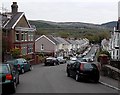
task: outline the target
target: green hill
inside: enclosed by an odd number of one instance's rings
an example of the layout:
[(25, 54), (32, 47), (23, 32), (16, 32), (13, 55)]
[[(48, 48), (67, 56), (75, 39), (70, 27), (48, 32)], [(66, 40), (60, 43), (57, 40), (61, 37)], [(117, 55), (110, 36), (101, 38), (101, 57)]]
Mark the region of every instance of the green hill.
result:
[(117, 21), (112, 21), (110, 22), (109, 22), (101, 24), (101, 26), (112, 29), (116, 26)]
[(78, 22), (57, 22), (45, 21), (41, 20), (31, 21), (31, 20), (29, 21), (31, 25), (35, 25), (37, 29), (36, 34), (37, 35), (47, 35), (60, 36), (66, 38), (85, 38), (85, 37), (89, 39), (91, 42), (95, 42), (100, 43), (101, 39), (105, 38), (109, 38), (110, 36), (110, 31), (113, 31), (113, 27), (116, 26), (116, 22), (110, 22), (99, 25), (99, 24), (86, 23)]

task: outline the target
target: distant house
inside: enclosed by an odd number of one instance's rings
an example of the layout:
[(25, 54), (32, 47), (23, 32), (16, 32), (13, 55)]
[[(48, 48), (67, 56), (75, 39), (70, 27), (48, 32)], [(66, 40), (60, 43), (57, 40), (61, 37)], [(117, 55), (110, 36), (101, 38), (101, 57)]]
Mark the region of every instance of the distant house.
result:
[(51, 53), (53, 57), (54, 56), (66, 56), (70, 50), (68, 49), (70, 49), (69, 46), (70, 44), (64, 39), (60, 37), (54, 37), (51, 35), (45, 36), (47, 35), (43, 35), (39, 37), (35, 40), (35, 52), (39, 53), (42, 52), (47, 53)]
[[(67, 56), (71, 49), (70, 47), (70, 43), (63, 38), (60, 37), (55, 37), (55, 40), (58, 41), (60, 43), (58, 44), (58, 52), (59, 52), (59, 54), (57, 54), (59, 57), (60, 55)], [(60, 52), (60, 51), (62, 51)], [(61, 54), (60, 54), (61, 53)]]
[(56, 41), (53, 36), (49, 35), (51, 36), (47, 36), (43, 35), (39, 37), (35, 40), (35, 52), (40, 53), (41, 52), (45, 53), (49, 53), (50, 54), (51, 53), (53, 57), (55, 54), (58, 50), (57, 45), (58, 47), (59, 42)]
[(101, 41), (102, 49), (108, 51), (109, 49), (109, 40), (105, 39), (104, 39)]
[(77, 51), (75, 50), (81, 49), (88, 46), (89, 44), (89, 40), (85, 38), (86, 39), (75, 40), (71, 39), (67, 39), (67, 41), (72, 45), (70, 46), (71, 50)]
[(34, 38), (35, 32), (36, 31), (35, 27), (31, 26), (29, 22), (26, 17), (24, 12), (18, 12), (18, 7), (17, 2), (13, 2), (12, 6), (11, 4), (12, 12), (8, 13), (3, 13), (2, 16), (2, 24), (3, 36), (3, 40), (6, 40), (7, 46), (6, 52), (10, 52), (11, 49), (16, 48), (20, 48), (21, 52), (21, 56), (28, 56), (29, 58), (33, 58), (33, 57), (35, 50), (35, 42)]

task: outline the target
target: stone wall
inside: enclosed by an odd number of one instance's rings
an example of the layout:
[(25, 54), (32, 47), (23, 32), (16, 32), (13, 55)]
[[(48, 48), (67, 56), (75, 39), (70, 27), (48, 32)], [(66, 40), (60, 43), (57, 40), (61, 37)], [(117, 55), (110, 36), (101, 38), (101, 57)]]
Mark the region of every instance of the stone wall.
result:
[(110, 65), (116, 68), (120, 69), (120, 60), (111, 60), (110, 63)]
[(111, 78), (115, 79), (119, 81), (120, 81), (120, 70), (119, 69), (114, 67), (110, 65), (103, 65), (101, 69), (101, 75), (110, 77)]

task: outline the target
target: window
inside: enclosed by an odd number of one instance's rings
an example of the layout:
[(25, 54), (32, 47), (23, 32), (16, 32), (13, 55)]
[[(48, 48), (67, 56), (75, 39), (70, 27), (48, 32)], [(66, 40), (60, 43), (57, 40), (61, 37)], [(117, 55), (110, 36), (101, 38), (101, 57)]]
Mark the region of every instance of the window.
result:
[(22, 31), (21, 36), (21, 41), (24, 41), (24, 33)]
[(31, 38), (30, 32), (28, 35), (28, 41), (32, 40), (31, 39), (30, 36)]
[(33, 33), (31, 31), (28, 35), (28, 41), (33, 41)]
[(24, 56), (25, 55), (27, 54), (27, 46), (25, 45), (24, 44), (21, 48), (21, 52)]
[(27, 33), (25, 33), (24, 36), (24, 41), (27, 41)]
[(16, 41), (20, 41), (19, 35), (20, 37), (18, 30), (16, 33), (16, 38), (15, 36), (16, 40)]
[(44, 50), (44, 45), (42, 43), (41, 48), (41, 50)]
[(33, 35), (32, 33), (30, 39), (31, 37), (31, 41), (33, 41)]
[(30, 53), (28, 54), (33, 53), (33, 44), (29, 44), (31, 45), (28, 45), (28, 53)]
[(119, 54), (119, 50), (117, 50), (117, 57)]

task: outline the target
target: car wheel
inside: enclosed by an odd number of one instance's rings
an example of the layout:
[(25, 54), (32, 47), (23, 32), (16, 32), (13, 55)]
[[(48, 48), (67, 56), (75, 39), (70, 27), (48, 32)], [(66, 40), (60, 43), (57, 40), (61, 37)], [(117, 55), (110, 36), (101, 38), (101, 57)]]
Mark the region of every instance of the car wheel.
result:
[(99, 81), (100, 80), (96, 79), (95, 78), (94, 83), (98, 83)]
[(70, 77), (70, 73), (68, 71), (67, 73), (67, 77)]
[(32, 69), (32, 66), (30, 66), (29, 71), (33, 70)]
[(55, 66), (56, 64), (54, 61), (53, 65)]
[(21, 72), (22, 74), (25, 73), (24, 69), (22, 67)]
[(96, 83), (100, 82), (99, 81), (99, 78), (95, 78), (94, 81)]
[(19, 84), (19, 78), (18, 76), (18, 80), (17, 84)]
[(16, 91), (16, 82), (13, 82), (13, 87), (11, 89), (11, 93), (15, 93)]
[(76, 74), (75, 79), (77, 81), (79, 81), (79, 76), (80, 75)]
[(70, 77), (70, 73), (68, 69), (67, 72), (67, 77)]

